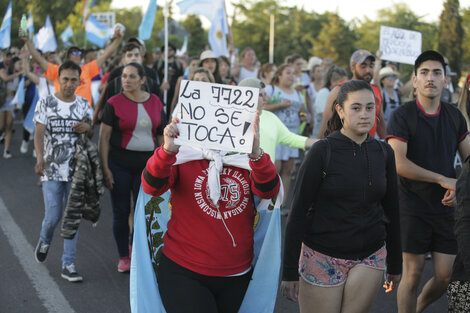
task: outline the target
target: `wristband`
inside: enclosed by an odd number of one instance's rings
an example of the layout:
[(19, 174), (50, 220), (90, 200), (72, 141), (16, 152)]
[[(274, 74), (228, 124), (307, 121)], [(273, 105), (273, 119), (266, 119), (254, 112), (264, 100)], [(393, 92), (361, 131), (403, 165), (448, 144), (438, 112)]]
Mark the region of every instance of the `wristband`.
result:
[(255, 162), (259, 161), (264, 154), (264, 152), (262, 148), (260, 148), (260, 152), (261, 151), (258, 157), (256, 158), (251, 158), (250, 156), (250, 161)]
[(168, 154), (173, 155), (179, 153), (177, 152), (171, 151), (164, 148), (164, 146), (162, 146), (163, 151)]

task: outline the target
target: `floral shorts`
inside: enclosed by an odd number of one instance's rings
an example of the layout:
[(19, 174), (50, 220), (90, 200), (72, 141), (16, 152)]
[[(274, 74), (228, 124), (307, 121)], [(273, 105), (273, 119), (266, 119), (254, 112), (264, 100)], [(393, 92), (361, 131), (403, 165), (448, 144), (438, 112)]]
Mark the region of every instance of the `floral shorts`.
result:
[(316, 251), (303, 244), (302, 245), (301, 256), (299, 260), (299, 274), (306, 282), (312, 285), (324, 287), (334, 287), (344, 284), (351, 269), (357, 265), (370, 267), (375, 269), (384, 271), (386, 268), (386, 260), (387, 252), (385, 246), (380, 249), (363, 260), (350, 260), (331, 257)]

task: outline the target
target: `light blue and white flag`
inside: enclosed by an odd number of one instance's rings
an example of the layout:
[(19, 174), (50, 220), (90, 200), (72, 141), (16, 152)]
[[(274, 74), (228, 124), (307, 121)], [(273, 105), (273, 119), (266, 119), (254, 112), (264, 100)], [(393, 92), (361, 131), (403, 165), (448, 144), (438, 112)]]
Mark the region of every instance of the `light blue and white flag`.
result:
[(24, 80), (24, 76), (22, 75), (18, 86), (16, 91), (15, 95), (10, 102), (9, 105), (13, 106), (17, 109), (21, 109), (25, 101), (25, 95)]
[(37, 86), (34, 86), (35, 90), (34, 98), (33, 99), (30, 107), (25, 118), (24, 119), (23, 126), (31, 135), (34, 134), (35, 129), (35, 125), (33, 121), (34, 114), (36, 106), (37, 103), (39, 99), (38, 90)]
[[(130, 278), (130, 301), (132, 313), (166, 313), (159, 293), (156, 275), (163, 245), (163, 238), (167, 230), (167, 224), (171, 217), (171, 211), (169, 207), (170, 193), (169, 191), (158, 197), (154, 197), (144, 192), (141, 187), (136, 205), (134, 219), (134, 232)], [(278, 199), (263, 199), (257, 206), (257, 221), (254, 236), (254, 244), (253, 275), (238, 313), (272, 313), (275, 305), (278, 287), (279, 273), (281, 262), (281, 238), (280, 207), (283, 195), (281, 184)]]
[(34, 37), (35, 41), (35, 47), (43, 52), (43, 53), (48, 52), (52, 52), (56, 50), (57, 48), (57, 44), (52, 24), (49, 15), (46, 17), (46, 21), (44, 27), (42, 27)]
[(188, 36), (185, 36), (183, 44), (181, 48), (182, 49), (177, 49), (176, 54), (176, 56), (183, 56), (187, 51), (188, 40)]
[(182, 0), (177, 3), (181, 14), (187, 14), (202, 15), (206, 17), (211, 22), (217, 14), (217, 11), (220, 7), (221, 0)]
[(65, 44), (69, 43), (69, 39), (73, 36), (73, 31), (71, 26), (70, 23), (69, 23), (66, 29), (61, 33), (60, 37), (63, 43)]
[(90, 14), (87, 21), (85, 25), (86, 38), (87, 40), (101, 48), (103, 48), (108, 40), (112, 37), (112, 29), (99, 23), (94, 17), (93, 14)]
[(31, 40), (34, 34), (34, 24), (33, 17), (31, 12), (30, 11), (28, 17), (27, 22), (27, 26), (30, 38)]
[(139, 27), (139, 38), (142, 40), (146, 40), (150, 39), (154, 23), (157, 7), (157, 0), (150, 0), (147, 10), (145, 14)]
[(12, 10), (12, 2), (10, 1), (1, 26), (0, 29), (0, 48), (3, 49), (10, 47), (11, 39), (11, 30)]
[(210, 45), (211, 49), (217, 57), (222, 56), (228, 56), (229, 52), (227, 46), (227, 42), (226, 35), (229, 33), (223, 1), (221, 7), (217, 10), (217, 14), (212, 21), (212, 24), (208, 34), (208, 41)]

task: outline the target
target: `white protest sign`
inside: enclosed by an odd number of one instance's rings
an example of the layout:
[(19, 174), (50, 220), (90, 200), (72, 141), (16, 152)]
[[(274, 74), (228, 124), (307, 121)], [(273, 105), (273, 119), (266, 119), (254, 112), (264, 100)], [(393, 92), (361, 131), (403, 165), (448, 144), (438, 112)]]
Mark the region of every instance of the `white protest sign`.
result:
[(179, 97), (174, 116), (179, 118), (178, 128), (180, 135), (174, 140), (175, 144), (195, 146), (206, 149), (251, 153), (254, 135), (253, 125), (258, 103), (259, 88), (241, 87), (203, 82), (183, 80), (181, 83)]
[(408, 64), (414, 64), (417, 57), (421, 54), (422, 36), (420, 32), (384, 26), (381, 26), (380, 33), (380, 49), (383, 53), (381, 58), (384, 60)]

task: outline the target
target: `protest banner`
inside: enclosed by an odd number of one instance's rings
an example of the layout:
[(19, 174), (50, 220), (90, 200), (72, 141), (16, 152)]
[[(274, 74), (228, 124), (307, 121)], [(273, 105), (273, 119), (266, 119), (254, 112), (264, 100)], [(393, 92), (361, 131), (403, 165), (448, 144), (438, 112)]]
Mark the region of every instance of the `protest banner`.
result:
[(248, 153), (252, 153), (253, 138), (254, 134), (253, 129), (254, 118), (257, 110), (259, 90), (255, 88), (243, 87), (184, 80), (181, 83), (179, 97), (174, 116), (179, 118), (178, 128), (180, 135), (174, 140), (177, 145), (188, 145), (208, 149), (226, 151), (234, 151)]
[(384, 26), (381, 26), (380, 33), (380, 50), (382, 51), (382, 55), (381, 59), (396, 62), (408, 64), (413, 64), (421, 52), (422, 36), (420, 32)]

